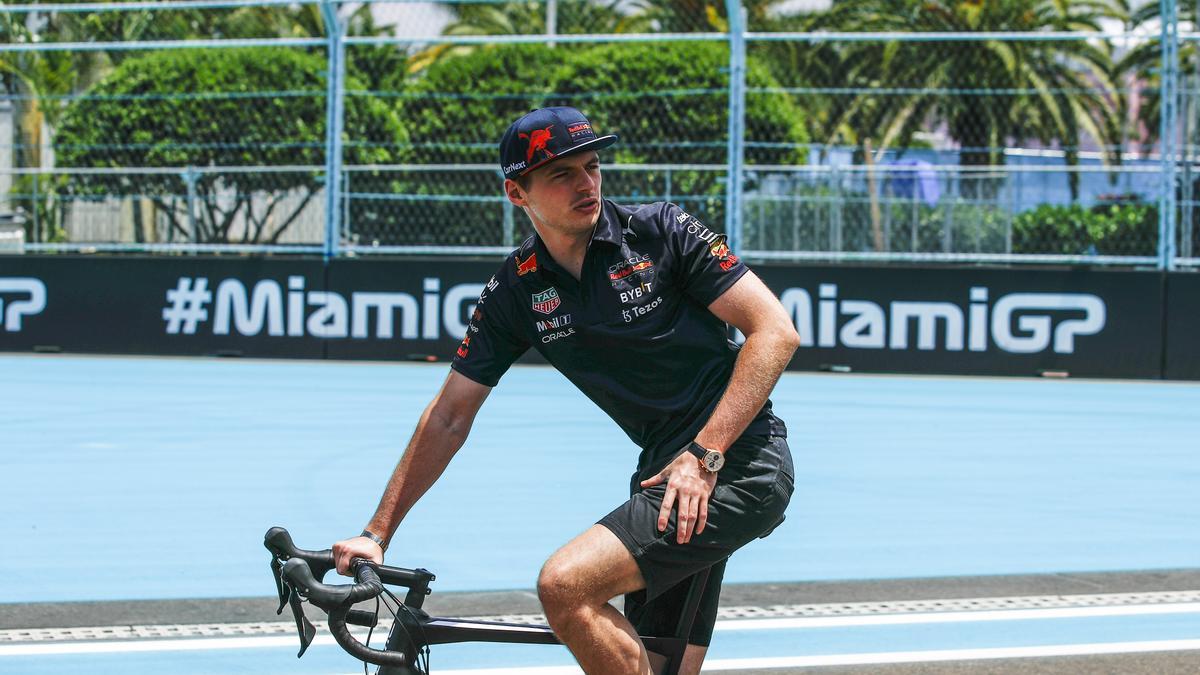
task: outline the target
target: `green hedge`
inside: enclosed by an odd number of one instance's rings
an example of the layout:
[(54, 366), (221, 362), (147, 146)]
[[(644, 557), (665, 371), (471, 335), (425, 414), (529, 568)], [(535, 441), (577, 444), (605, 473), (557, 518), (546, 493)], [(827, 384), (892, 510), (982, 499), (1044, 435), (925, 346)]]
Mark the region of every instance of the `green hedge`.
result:
[[(127, 59), (82, 97), (70, 102), (54, 142), (58, 166), (95, 168), (325, 165), (326, 151), (326, 61), (322, 55), (294, 49), (256, 48), (248, 49), (163, 51)], [(323, 170), (281, 173), (272, 171), (205, 173), (196, 181), (196, 193), (204, 208), (198, 209), (197, 237), (204, 242), (228, 242), (240, 218), (252, 225), (238, 238), (243, 241), (274, 241), (294, 220), (304, 204), (288, 212), (254, 213), (252, 194), (261, 190), (277, 195), (290, 190), (309, 202), (323, 186)], [(347, 163), (386, 163), (396, 161), (395, 147), (408, 138), (393, 109), (382, 101), (361, 97), (345, 98), (346, 159)], [(149, 197), (159, 205), (159, 211), (171, 218), (177, 233), (187, 235), (180, 213), (187, 186), (176, 172), (157, 174), (73, 174), (66, 182), (65, 191), (80, 198), (122, 195)], [(347, 88), (359, 87), (351, 77)]]
[(1158, 210), (1155, 205), (1136, 203), (1121, 203), (1096, 206), (1090, 209), (1077, 205), (1064, 206), (1044, 205), (1017, 215), (1013, 223), (1013, 253), (1050, 254), (1138, 256), (1156, 255), (1158, 236)]
[[(497, 141), (512, 121), (532, 108), (548, 105), (573, 105), (589, 116), (600, 133), (619, 133), (622, 141), (601, 156), (605, 163), (726, 163), (728, 50), (723, 44), (692, 42), (686, 43), (621, 43), (596, 46), (527, 44), (488, 47), (438, 61), (406, 89), (400, 113), (410, 131), (412, 161), (423, 163), (475, 163), (498, 167)], [(378, 220), (379, 229), (355, 228), (362, 241), (455, 244), (515, 244), (501, 240), (505, 203), (493, 199), (500, 196), (501, 175), (496, 174), (430, 173), (396, 177), (377, 176), (362, 189), (432, 197), (428, 200), (387, 202), (394, 217)], [(669, 191), (673, 199), (710, 223), (723, 223), (724, 171), (630, 172), (612, 170), (605, 173), (605, 195), (643, 202)], [(748, 96), (746, 124), (756, 139), (771, 146), (748, 153), (748, 160), (763, 163), (797, 163), (802, 157), (795, 147), (808, 143), (802, 114), (787, 96), (757, 93)], [(765, 67), (752, 60), (748, 68), (748, 86), (761, 89), (778, 86)], [(528, 219), (518, 210), (514, 217), (516, 241), (529, 233)], [(444, 195), (467, 195), (471, 200), (436, 200)]]
[[(69, 104), (54, 142), (58, 165), (65, 167), (177, 167), (190, 166), (324, 165), (326, 136), (325, 58), (293, 49), (251, 49), (162, 51), (127, 60), (82, 97)], [(352, 163), (394, 162), (395, 152), (387, 149), (408, 136), (392, 109), (379, 100), (355, 97), (346, 99), (345, 122), (346, 136), (356, 142), (348, 145), (346, 161)], [(179, 184), (173, 178), (130, 178), (104, 186), (116, 190), (126, 185), (136, 193), (151, 188), (174, 192)], [(237, 179), (248, 189), (277, 187), (281, 178), (263, 174), (247, 174)]]

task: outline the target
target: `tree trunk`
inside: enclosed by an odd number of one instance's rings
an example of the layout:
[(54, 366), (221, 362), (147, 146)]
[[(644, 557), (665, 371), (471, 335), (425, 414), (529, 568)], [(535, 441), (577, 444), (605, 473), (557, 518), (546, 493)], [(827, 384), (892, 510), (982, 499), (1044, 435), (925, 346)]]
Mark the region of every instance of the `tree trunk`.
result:
[(870, 207), (870, 214), (874, 249), (877, 253), (884, 251), (884, 241), (881, 223), (881, 212), (872, 143), (870, 138), (865, 138), (864, 142), (863, 157), (866, 168), (866, 174)]

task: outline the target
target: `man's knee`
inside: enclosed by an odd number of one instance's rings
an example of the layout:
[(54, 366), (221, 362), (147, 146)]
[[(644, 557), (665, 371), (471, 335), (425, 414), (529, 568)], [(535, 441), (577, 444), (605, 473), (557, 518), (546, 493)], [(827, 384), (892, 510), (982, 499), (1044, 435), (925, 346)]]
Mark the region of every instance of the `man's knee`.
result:
[(615, 596), (644, 587), (637, 565), (617, 538), (605, 529), (597, 526), (553, 554), (544, 565), (539, 575), (537, 586), (539, 597), (548, 615), (569, 611), (573, 608), (603, 605)]
[(537, 590), (539, 598), (544, 606), (548, 608), (552, 605), (557, 606), (577, 601), (581, 595), (578, 580), (579, 569), (568, 560), (557, 553), (547, 560), (540, 571), (537, 583)]

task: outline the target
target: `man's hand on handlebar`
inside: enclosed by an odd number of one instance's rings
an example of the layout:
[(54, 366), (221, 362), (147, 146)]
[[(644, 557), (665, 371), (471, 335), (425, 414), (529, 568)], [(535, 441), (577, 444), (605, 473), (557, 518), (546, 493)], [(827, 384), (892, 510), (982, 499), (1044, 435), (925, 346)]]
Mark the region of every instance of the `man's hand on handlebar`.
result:
[(380, 545), (374, 541), (364, 536), (358, 536), (337, 542), (333, 545), (332, 550), (337, 572), (342, 575), (349, 576), (353, 575), (350, 569), (351, 561), (355, 558), (361, 558), (370, 560), (378, 565), (383, 564), (383, 551)]

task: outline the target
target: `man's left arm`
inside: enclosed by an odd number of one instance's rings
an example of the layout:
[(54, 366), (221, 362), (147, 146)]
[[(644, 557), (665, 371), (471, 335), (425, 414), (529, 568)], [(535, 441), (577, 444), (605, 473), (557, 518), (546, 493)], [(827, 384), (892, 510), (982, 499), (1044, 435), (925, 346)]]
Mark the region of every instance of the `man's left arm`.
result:
[(732, 287), (709, 305), (709, 310), (717, 317), (740, 330), (746, 338), (737, 358), (730, 382), (708, 421), (697, 435), (696, 442), (704, 447), (724, 453), (741, 435), (766, 402), (771, 392), (799, 345), (799, 337), (787, 313), (774, 295), (753, 272), (747, 271)]
[[(707, 307), (714, 315), (738, 329), (747, 337), (737, 357), (729, 384), (709, 419), (694, 440), (701, 446), (724, 453), (741, 435), (763, 406), (799, 344), (799, 337), (788, 315), (774, 295), (756, 275), (749, 271)], [(705, 472), (692, 454), (684, 452), (657, 475), (640, 483), (643, 488), (667, 482), (666, 492), (660, 509), (658, 529), (665, 532), (672, 508), (677, 509), (677, 542), (683, 544), (704, 530), (708, 513), (708, 498), (716, 484), (716, 474)]]

